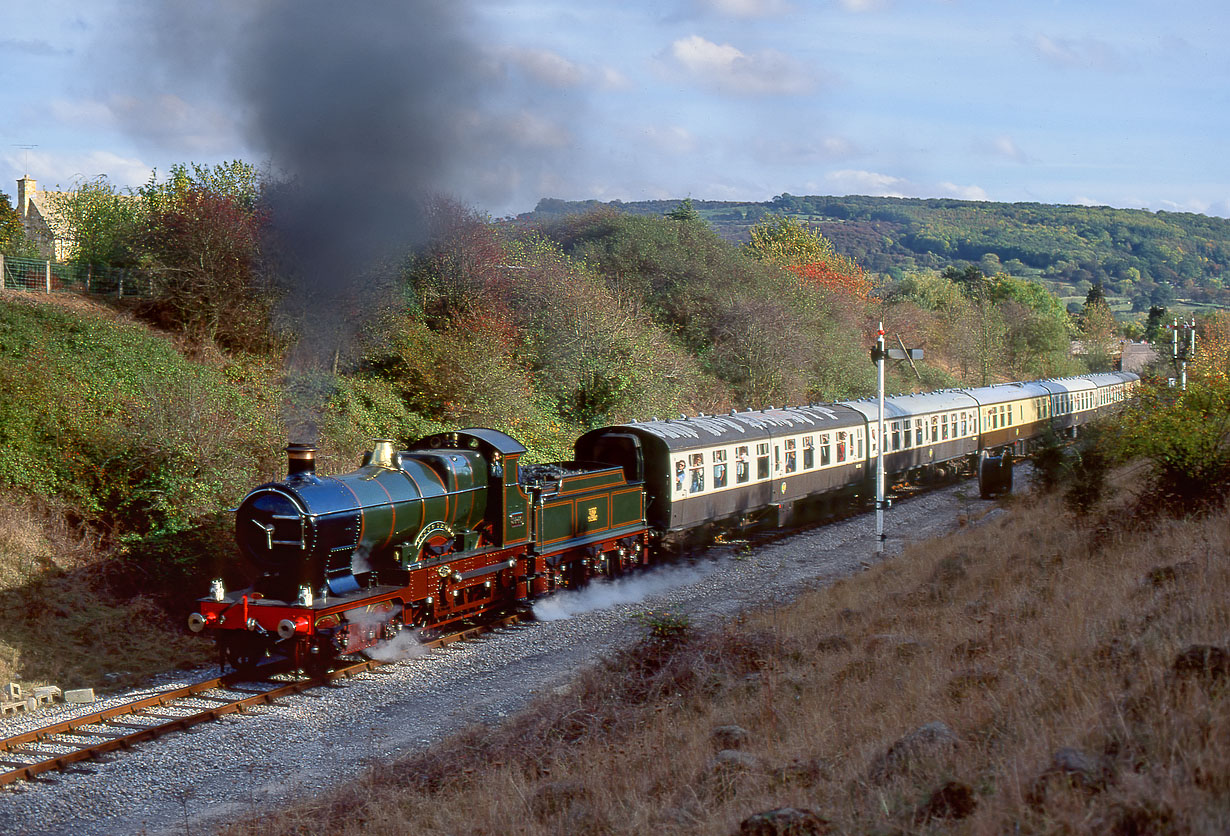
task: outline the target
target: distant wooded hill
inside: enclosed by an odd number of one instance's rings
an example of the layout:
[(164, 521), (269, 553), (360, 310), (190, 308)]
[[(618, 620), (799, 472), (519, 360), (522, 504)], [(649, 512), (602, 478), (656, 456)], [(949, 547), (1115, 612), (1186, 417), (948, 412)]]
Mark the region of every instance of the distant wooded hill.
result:
[[(1180, 300), (1198, 305), (1230, 306), (1230, 220), (1196, 214), (1080, 206), (857, 196), (798, 196), (784, 194), (762, 203), (693, 200), (692, 205), (723, 237), (736, 242), (747, 241), (749, 228), (769, 213), (797, 216), (818, 227), (840, 252), (855, 259), (865, 270), (895, 278), (920, 269), (940, 269), (953, 264), (973, 264), (988, 274), (999, 272), (1042, 280), (1062, 298), (1083, 298), (1092, 284), (1102, 282), (1108, 295), (1118, 296), (1134, 311), (1146, 311), (1152, 304), (1173, 307)], [(637, 214), (662, 214), (680, 206), (681, 200), (610, 202), (544, 199), (522, 219), (537, 220), (604, 207)]]

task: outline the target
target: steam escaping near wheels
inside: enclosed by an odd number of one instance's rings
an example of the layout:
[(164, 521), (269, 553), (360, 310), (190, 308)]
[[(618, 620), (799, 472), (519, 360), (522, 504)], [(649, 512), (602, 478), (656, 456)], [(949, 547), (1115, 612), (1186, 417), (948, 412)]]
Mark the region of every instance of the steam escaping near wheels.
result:
[(552, 621), (563, 620), (584, 613), (623, 604), (638, 603), (653, 595), (696, 582), (711, 574), (714, 569), (714, 563), (702, 566), (665, 567), (637, 575), (620, 577), (613, 580), (595, 580), (582, 589), (560, 591), (536, 602), (533, 607), (533, 614), (538, 621)]

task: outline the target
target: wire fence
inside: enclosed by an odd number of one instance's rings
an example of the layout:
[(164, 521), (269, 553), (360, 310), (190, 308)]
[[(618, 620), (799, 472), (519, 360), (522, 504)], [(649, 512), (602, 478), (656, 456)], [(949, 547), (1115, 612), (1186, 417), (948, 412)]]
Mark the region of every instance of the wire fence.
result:
[(0, 275), (3, 289), (50, 293), (69, 292), (109, 295), (120, 297), (142, 297), (150, 295), (149, 280), (131, 271), (93, 266), (5, 256), (0, 255)]

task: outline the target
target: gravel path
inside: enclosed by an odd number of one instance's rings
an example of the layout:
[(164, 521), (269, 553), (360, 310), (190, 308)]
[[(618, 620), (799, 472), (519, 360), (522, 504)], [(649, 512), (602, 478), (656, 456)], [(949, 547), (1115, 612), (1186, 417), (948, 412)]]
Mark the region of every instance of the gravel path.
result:
[[(73, 835), (204, 833), (218, 824), (270, 806), (296, 794), (314, 793), (349, 779), (370, 762), (391, 758), (438, 740), (471, 722), (496, 722), (523, 707), (533, 695), (565, 684), (576, 670), (639, 634), (632, 615), (648, 608), (669, 608), (702, 622), (796, 595), (801, 588), (823, 585), (874, 563), (874, 514), (870, 513), (779, 540), (741, 556), (730, 548), (713, 550), (705, 559), (664, 567), (610, 585), (598, 584), (585, 591), (561, 593), (538, 606), (539, 622), (503, 630), (349, 680), (342, 687), (318, 689), (274, 705), (172, 735), (88, 765), (89, 773), (66, 773), (46, 782), (0, 789), (0, 833)], [(958, 513), (984, 514), (993, 504), (978, 500), (976, 484), (969, 482), (896, 503), (886, 515), (887, 555), (898, 553), (904, 544), (955, 530)], [(0, 736), (18, 732), (15, 724), (0, 724)]]

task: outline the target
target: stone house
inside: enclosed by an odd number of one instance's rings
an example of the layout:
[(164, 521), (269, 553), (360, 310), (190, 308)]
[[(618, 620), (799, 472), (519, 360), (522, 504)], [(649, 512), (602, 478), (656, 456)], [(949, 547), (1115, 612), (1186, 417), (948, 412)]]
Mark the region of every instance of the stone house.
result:
[(26, 176), (17, 181), (17, 211), (22, 222), (26, 236), (34, 243), (43, 257), (55, 261), (66, 261), (72, 253), (73, 241), (56, 217), (54, 205), (56, 197), (68, 193), (38, 190), (37, 181)]

